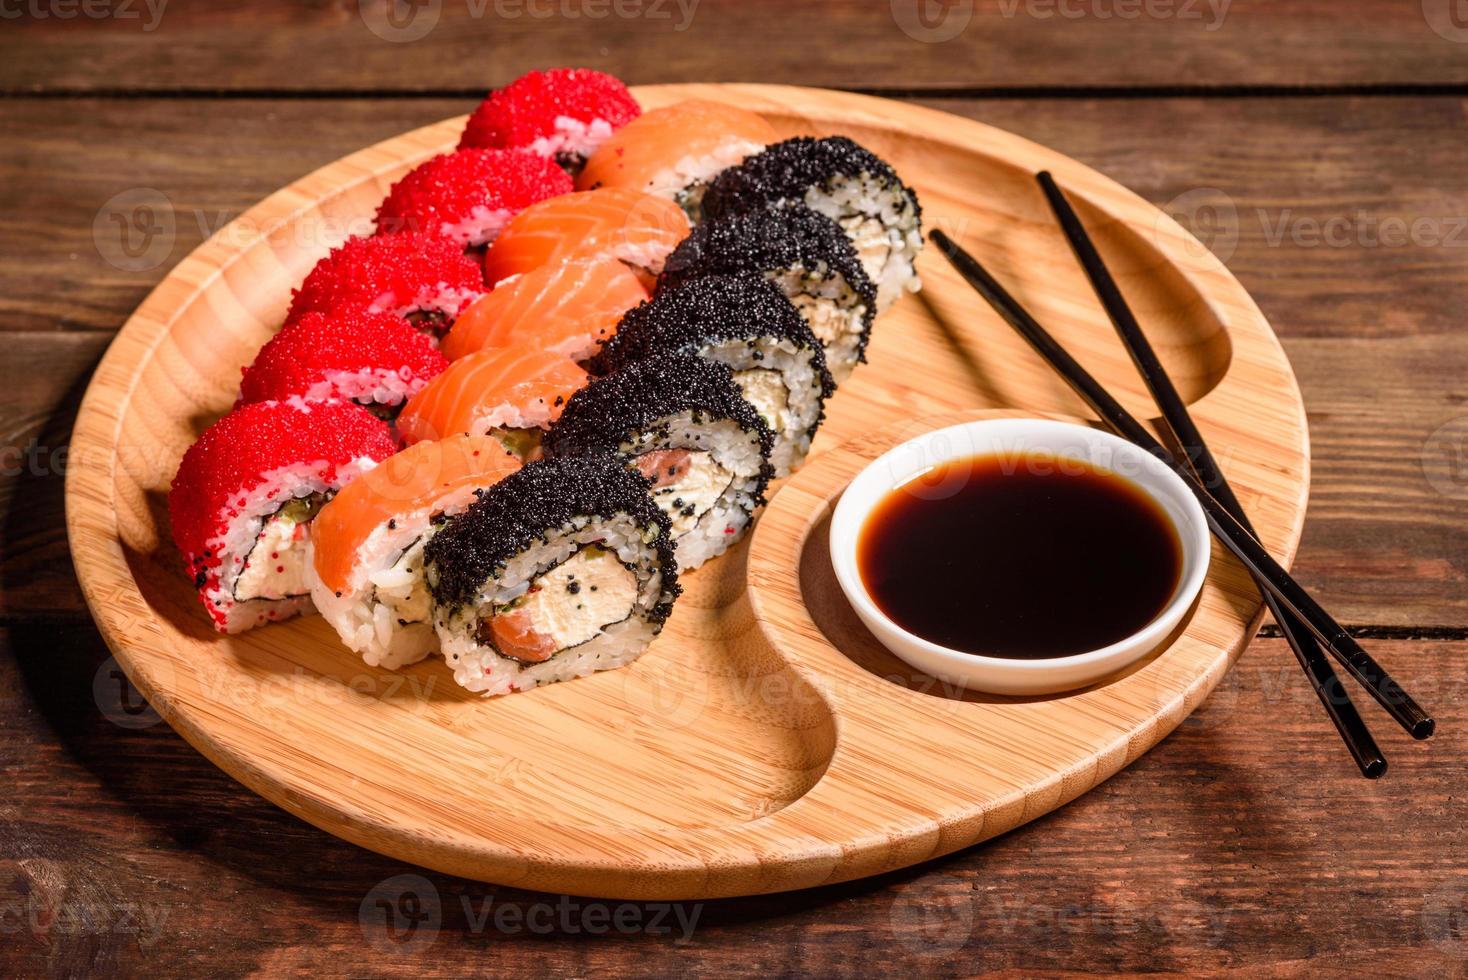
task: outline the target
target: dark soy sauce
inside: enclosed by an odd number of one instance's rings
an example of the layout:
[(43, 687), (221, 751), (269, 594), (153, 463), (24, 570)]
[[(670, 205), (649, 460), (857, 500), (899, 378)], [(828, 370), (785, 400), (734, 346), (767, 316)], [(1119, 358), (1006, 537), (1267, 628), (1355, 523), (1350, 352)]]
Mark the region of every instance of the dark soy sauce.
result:
[(982, 455), (948, 462), (890, 492), (867, 518), (858, 541), (858, 564), (864, 585), (880, 609), (902, 628), (939, 645), (974, 654), (1017, 659), (1065, 656), (1100, 648), (1135, 633), (1164, 609), (1180, 580), (1182, 548), (1173, 525), (1158, 505), (1131, 481), (1085, 462), (1040, 454)]

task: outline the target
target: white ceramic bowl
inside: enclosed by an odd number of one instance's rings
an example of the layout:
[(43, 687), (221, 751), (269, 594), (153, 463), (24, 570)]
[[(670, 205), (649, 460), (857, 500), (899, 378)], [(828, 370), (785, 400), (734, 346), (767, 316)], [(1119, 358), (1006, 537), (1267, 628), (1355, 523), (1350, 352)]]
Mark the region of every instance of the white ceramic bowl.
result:
[[(838, 583), (860, 618), (884, 646), (911, 665), (950, 684), (999, 694), (1034, 695), (1068, 691), (1100, 680), (1156, 650), (1180, 623), (1201, 590), (1210, 558), (1210, 536), (1202, 509), (1184, 482), (1163, 463), (1136, 446), (1105, 431), (1078, 424), (1042, 419), (998, 419), (978, 421), (936, 430), (902, 444), (871, 463), (848, 485), (835, 510), (831, 525), (830, 551)], [(882, 613), (865, 588), (858, 569), (856, 544), (871, 510), (893, 489), (950, 460), (992, 454), (1041, 453), (1061, 458), (1085, 460), (1129, 480), (1158, 504), (1175, 528), (1182, 552), (1182, 570), (1175, 592), (1157, 617), (1132, 635), (1102, 648), (1062, 657), (1024, 660), (981, 656), (943, 647), (905, 630)]]

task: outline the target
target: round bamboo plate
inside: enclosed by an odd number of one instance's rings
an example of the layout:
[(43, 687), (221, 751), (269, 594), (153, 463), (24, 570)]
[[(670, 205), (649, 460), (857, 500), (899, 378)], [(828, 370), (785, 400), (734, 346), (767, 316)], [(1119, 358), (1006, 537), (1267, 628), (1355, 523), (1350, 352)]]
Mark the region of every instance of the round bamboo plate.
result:
[[(303, 819), (365, 847), (461, 876), (546, 890), (637, 898), (703, 898), (800, 888), (882, 872), (949, 852), (1017, 826), (1079, 795), (1153, 746), (1211, 690), (1257, 627), (1261, 604), (1238, 565), (1217, 556), (1195, 614), (1167, 649), (1120, 678), (1062, 698), (1006, 700), (947, 690), (883, 653), (842, 605), (825, 557), (824, 518), (848, 476), (890, 444), (965, 412), (1083, 413), (1062, 384), (928, 249), (919, 261), (926, 288), (880, 318), (866, 364), (835, 397), (809, 466), (778, 491), (749, 543), (687, 578), (688, 590), (664, 633), (632, 667), (505, 698), (485, 701), (461, 692), (438, 660), (395, 674), (364, 667), (315, 616), (227, 638), (209, 628), (168, 536), (167, 487), (184, 448), (232, 402), (240, 371), (281, 318), (292, 286), (342, 237), (364, 230), (385, 188), (412, 165), (455, 144), (462, 119), (420, 129), (343, 158), (269, 197), (179, 263), (121, 331), (95, 374), (76, 423), (67, 491), (68, 528), (79, 579), (103, 635), (132, 680), (186, 740), (242, 783)], [(1133, 410), (1151, 417), (1150, 402), (1048, 213), (1031, 173), (1047, 167), (1070, 192), (1270, 547), (1289, 560), (1301, 529), (1308, 481), (1307, 435), (1295, 378), (1264, 317), (1224, 267), (1170, 219), (1122, 187), (1064, 156), (998, 130), (927, 109), (849, 94), (759, 85), (687, 85), (639, 89), (645, 107), (695, 96), (731, 101), (765, 113), (783, 133), (848, 133), (888, 159), (921, 194), (927, 227), (940, 227), (976, 254)]]

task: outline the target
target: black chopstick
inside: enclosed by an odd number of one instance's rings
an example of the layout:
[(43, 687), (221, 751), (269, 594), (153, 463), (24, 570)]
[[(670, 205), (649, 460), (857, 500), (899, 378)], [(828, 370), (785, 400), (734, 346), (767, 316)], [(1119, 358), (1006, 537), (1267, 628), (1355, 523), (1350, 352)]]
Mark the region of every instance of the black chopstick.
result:
[[(1048, 171), (1036, 177), (1073, 251), (1153, 397), (1183, 454), (1206, 488), (1226, 507), (1242, 526), (1257, 537), (1243, 507), (1222, 472), (1188, 410), (1068, 199)], [(1271, 593), (1261, 587), (1265, 601), (1311, 685), (1364, 777), (1377, 778), (1386, 772), (1387, 762), (1340, 680), (1307, 628), (1288, 612)]]
[(1433, 733), (1434, 721), (1245, 529), (1200, 483), (1188, 465), (1179, 462), (1129, 413), (972, 257), (940, 230), (929, 235), (960, 274), (1047, 361), (1114, 432), (1154, 454), (1184, 480), (1202, 506), (1212, 532), (1241, 561), (1260, 585), (1275, 595), (1286, 609), (1295, 615), (1326, 648), (1414, 738), (1425, 739)]

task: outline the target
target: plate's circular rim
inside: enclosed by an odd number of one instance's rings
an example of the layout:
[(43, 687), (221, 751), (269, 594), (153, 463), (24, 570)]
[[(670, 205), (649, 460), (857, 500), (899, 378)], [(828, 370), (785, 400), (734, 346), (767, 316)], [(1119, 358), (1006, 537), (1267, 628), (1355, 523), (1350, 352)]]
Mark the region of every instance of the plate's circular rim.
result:
[[(811, 886), (891, 870), (974, 842), (961, 842), (924, 855), (892, 861), (893, 841), (884, 835), (852, 845), (864, 861), (843, 860), (844, 872), (831, 872), (829, 854), (790, 851), (778, 856), (761, 853), (742, 840), (746, 868), (711, 865), (693, 846), (678, 852), (660, 846), (658, 876), (613, 860), (544, 861), (529, 869), (525, 855), (475, 839), (430, 840), (405, 828), (373, 821), (348, 806), (318, 797), (284, 768), (220, 746), (188, 706), (176, 703), (119, 636), (151, 618), (123, 554), (113, 500), (117, 460), (112, 448), (144, 366), (171, 329), (178, 309), (240, 256), (317, 202), (316, 184), (340, 188), (339, 170), (347, 168), (363, 181), (444, 149), (462, 115), (402, 133), (337, 159), (270, 194), (206, 240), (172, 268), (123, 325), (102, 358), (80, 404), (71, 439), (73, 460), (65, 481), (66, 526), (79, 585), (100, 633), (130, 680), (180, 735), (211, 761), (254, 792), (311, 823), (372, 850), (428, 867), (464, 875), (462, 859), (467, 852), (485, 869), (484, 880), (579, 893), (575, 883), (582, 874), (618, 884), (609, 894), (651, 898), (719, 897)], [(921, 106), (864, 95), (807, 87), (754, 84), (688, 84), (634, 87), (638, 101), (655, 106), (681, 98), (705, 97), (800, 113), (802, 102), (819, 99), (818, 119), (838, 108), (850, 122), (908, 126), (915, 118), (931, 125), (923, 137), (1011, 162), (1018, 156), (1058, 176), (1085, 179), (1089, 198), (1118, 220), (1146, 216), (1158, 251), (1205, 295), (1225, 294), (1232, 307), (1250, 320), (1289, 379), (1302, 464), (1292, 525), (1276, 550), (1287, 565), (1301, 536), (1310, 480), (1308, 430), (1298, 383), (1275, 334), (1253, 300), (1221, 262), (1166, 213), (1103, 174), (1059, 152), (984, 123)], [(1159, 711), (1142, 750), (1161, 740), (1214, 685), (1263, 617), (1261, 608), (1235, 650), (1226, 650), (1186, 693), (1186, 710), (1165, 723)], [(669, 831), (660, 840), (707, 844), (707, 831)], [(125, 579), (131, 590), (108, 592), (102, 578)], [(401, 155), (403, 143), (423, 146), (417, 157)], [(873, 863), (879, 852), (888, 856), (880, 867)]]

